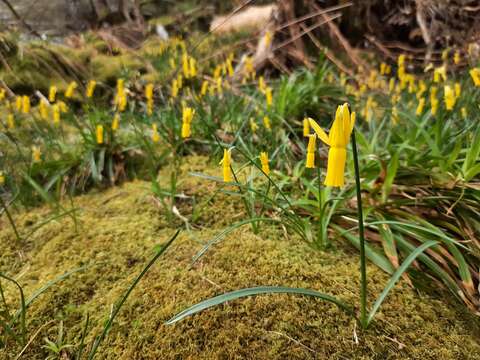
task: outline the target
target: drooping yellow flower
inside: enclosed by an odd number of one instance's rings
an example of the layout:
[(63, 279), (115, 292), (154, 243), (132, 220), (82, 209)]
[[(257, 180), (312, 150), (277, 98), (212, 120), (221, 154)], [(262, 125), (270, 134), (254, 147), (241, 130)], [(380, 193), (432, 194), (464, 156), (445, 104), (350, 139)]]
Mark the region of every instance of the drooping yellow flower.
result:
[(6, 90), (2, 88), (0, 88), (0, 101), (3, 101), (5, 99), (6, 95)]
[(187, 138), (191, 136), (191, 123), (193, 119), (195, 112), (191, 107), (183, 106), (182, 111), (182, 125), (181, 134), (182, 138)]
[(234, 73), (234, 69), (232, 63), (232, 58), (229, 57), (226, 62), (227, 72), (229, 77), (233, 77)]
[(454, 54), (453, 60), (455, 65), (459, 65), (461, 60), (460, 52), (457, 50)]
[(87, 86), (86, 93), (86, 97), (88, 98), (92, 98), (97, 84), (98, 83), (94, 80), (90, 80)]
[(456, 82), (454, 86), (455, 92), (455, 97), (458, 98), (461, 96), (461, 84), (458, 82)]
[(48, 99), (50, 103), (51, 103), (55, 102), (56, 98), (57, 88), (56, 86), (50, 86), (49, 90), (49, 94)]
[(427, 89), (427, 87), (424, 81), (425, 80), (420, 80), (418, 84), (418, 90), (416, 94), (417, 99), (420, 99), (426, 91)]
[(117, 110), (121, 112), (125, 111), (127, 104), (127, 97), (125, 88), (124, 83), (124, 79), (118, 79), (117, 82), (117, 90), (114, 102), (117, 107)]
[(466, 107), (462, 107), (461, 110), (461, 114), (463, 119), (466, 119), (468, 115)]
[(149, 116), (153, 114), (153, 99), (154, 85), (150, 83), (146, 85), (145, 90), (145, 96), (147, 100), (146, 105), (147, 109), (147, 113)]
[(58, 104), (59, 107), (61, 112), (63, 113), (67, 113), (68, 111), (68, 107), (65, 102), (61, 101), (59, 101)]
[(447, 85), (444, 88), (444, 97), (445, 105), (447, 110), (452, 110), (454, 106), (456, 101), (455, 94), (451, 87)]
[(27, 96), (23, 96), (22, 99), (22, 111), (24, 114), (28, 114), (30, 111), (31, 106), (30, 102), (30, 98)]
[(191, 57), (190, 56), (189, 63), (189, 68), (190, 76), (191, 78), (196, 77), (197, 73), (196, 61), (195, 58)]
[(11, 113), (7, 115), (7, 126), (9, 130), (13, 130), (15, 127), (14, 115)]
[(223, 171), (223, 178), (224, 182), (232, 182), (233, 180), (231, 169), (231, 149), (227, 150), (228, 149), (224, 149), (224, 155), (222, 161), (219, 163), (222, 165)]
[(395, 78), (391, 77), (393, 78), (390, 78), (389, 83), (389, 93), (392, 93), (395, 87)]
[(245, 56), (247, 57), (244, 57), (244, 79), (248, 79), (248, 78), (252, 79), (252, 80), (256, 78), (256, 73), (255, 68), (253, 63), (253, 59), (249, 56)]
[(73, 82), (70, 82), (64, 94), (67, 99), (72, 98), (74, 94), (74, 92), (77, 87), (78, 86), (76, 82), (72, 81)]
[(205, 80), (202, 82), (200, 94), (202, 97), (206, 95), (207, 93), (209, 84), (207, 80)]
[(153, 123), (155, 124), (152, 124), (152, 135), (151, 135), (153, 143), (158, 143), (160, 140), (160, 136), (158, 130), (157, 124)]
[(5, 176), (3, 172), (4, 171), (0, 171), (0, 186), (3, 186), (5, 183)]
[(272, 90), (270, 87), (267, 87), (265, 90), (266, 104), (268, 109), (269, 108), (270, 108), (273, 103), (273, 99)]
[(265, 93), (265, 91), (267, 87), (267, 85), (266, 84), (263, 76), (260, 76), (258, 80), (258, 86), (259, 90), (261, 93)]
[(41, 162), (41, 152), (40, 148), (36, 146), (32, 146), (32, 159), (34, 163), (38, 163)]
[(435, 68), (434, 73), (434, 82), (437, 83), (441, 81), (442, 80), (445, 82), (447, 80), (446, 65), (443, 65), (443, 66)]
[(118, 130), (119, 129), (120, 117), (120, 113), (116, 112), (118, 113), (115, 113), (114, 118), (113, 117), (111, 128), (114, 132)]
[(60, 107), (58, 104), (54, 104), (52, 107), (53, 118), (53, 122), (55, 125), (59, 125), (60, 124), (61, 116), (61, 112)]
[(347, 102), (337, 108), (335, 119), (328, 135), (325, 132), (314, 120), (310, 120), (311, 125), (318, 136), (324, 143), (330, 146), (328, 157), (327, 175), (324, 184), (328, 186), (340, 187), (344, 185), (344, 172), (345, 168), (347, 151), (346, 149), (350, 139), (350, 136), (353, 130), (355, 122), (355, 112), (350, 113)]
[(188, 56), (185, 52), (182, 56), (182, 70), (185, 77), (187, 80), (190, 76), (189, 58)]
[(173, 79), (172, 81), (171, 92), (171, 98), (173, 99), (177, 98), (179, 91), (178, 81), (177, 79)]
[(304, 118), (303, 121), (303, 135), (304, 137), (308, 137), (310, 134), (310, 118)]
[(472, 68), (469, 72), (476, 87), (480, 87), (480, 68)]
[(268, 130), (271, 130), (271, 122), (268, 116), (264, 116), (263, 119), (263, 123), (264, 127)]
[(47, 120), (49, 119), (48, 108), (48, 104), (47, 100), (43, 99), (41, 99), (39, 105), (39, 110), (40, 116), (43, 120)]
[(262, 169), (263, 172), (267, 175), (271, 174), (270, 173), (269, 161), (268, 154), (265, 152), (261, 152), (260, 154), (260, 158)]
[(97, 125), (96, 128), (96, 138), (97, 144), (103, 144), (104, 142), (104, 136), (103, 129), (103, 125)]
[[(315, 134), (311, 134), (307, 136), (309, 139), (307, 147), (306, 164), (306, 168), (314, 168), (315, 166), (315, 159), (316, 139), (317, 135)], [(309, 120), (313, 121), (315, 120), (311, 119)]]
[(416, 115), (419, 116), (423, 113), (425, 104), (425, 97), (424, 99), (423, 97), (419, 99), (419, 102), (416, 111)]

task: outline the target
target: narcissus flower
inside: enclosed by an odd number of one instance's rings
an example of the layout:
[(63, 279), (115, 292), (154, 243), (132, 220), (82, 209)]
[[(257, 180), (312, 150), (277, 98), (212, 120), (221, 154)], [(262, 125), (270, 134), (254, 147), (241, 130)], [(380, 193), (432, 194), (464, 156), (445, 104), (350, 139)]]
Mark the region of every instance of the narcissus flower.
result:
[(50, 103), (51, 103), (55, 102), (56, 98), (57, 88), (56, 86), (50, 86), (49, 90), (49, 94), (48, 99)]
[(111, 127), (112, 131), (117, 131), (119, 127), (120, 118), (120, 114), (119, 113), (115, 113), (114, 118), (113, 118)]
[(260, 158), (262, 169), (263, 172), (267, 175), (271, 174), (270, 173), (269, 162), (268, 154), (265, 152), (261, 152), (260, 154)]
[(124, 79), (118, 79), (117, 82), (117, 91), (114, 102), (117, 107), (118, 111), (122, 112), (126, 109), (127, 101), (127, 97), (124, 85)]
[(17, 111), (21, 111), (23, 103), (23, 98), (20, 96), (16, 96), (15, 103), (15, 107)]
[(309, 123), (310, 118), (304, 118), (303, 121), (303, 135), (304, 137), (308, 137), (310, 134), (310, 121)]
[(22, 99), (22, 111), (24, 114), (28, 114), (30, 111), (31, 106), (30, 102), (30, 98), (27, 96), (23, 96)]
[(103, 127), (102, 125), (97, 125), (96, 130), (96, 138), (97, 144), (103, 144), (104, 140)]
[(268, 116), (264, 116), (263, 119), (263, 123), (264, 127), (268, 130), (271, 130), (271, 122)]
[(182, 125), (181, 134), (182, 138), (187, 138), (191, 136), (191, 123), (193, 119), (194, 113), (195, 115), (195, 110), (190, 107), (188, 107), (184, 106), (182, 110)]
[(160, 136), (158, 130), (157, 124), (153, 123), (155, 124), (152, 124), (152, 135), (151, 135), (153, 143), (158, 143), (160, 140)]
[(73, 81), (68, 86), (65, 92), (65, 97), (68, 98), (72, 98), (74, 94), (75, 89), (78, 87), (77, 83)]
[(465, 107), (462, 107), (461, 110), (462, 118), (466, 119), (468, 115), (467, 110)]
[(270, 108), (273, 102), (272, 88), (268, 87), (265, 89), (265, 92), (266, 102), (267, 108)]
[(6, 90), (4, 89), (0, 89), (0, 101), (3, 101), (5, 98), (6, 94)]
[(233, 180), (231, 169), (231, 149), (224, 149), (224, 155), (222, 161), (219, 163), (222, 165), (223, 171), (223, 178), (224, 182), (232, 182)]
[(469, 72), (476, 87), (480, 87), (480, 68), (474, 68), (469, 71)]
[(338, 106), (333, 124), (328, 135), (325, 132), (314, 120), (310, 120), (310, 124), (320, 139), (326, 144), (330, 146), (328, 157), (327, 175), (324, 184), (328, 186), (340, 187), (344, 185), (344, 172), (345, 168), (347, 151), (346, 149), (350, 139), (350, 136), (353, 130), (355, 122), (355, 112), (350, 113), (347, 102), (344, 105)]
[(424, 108), (425, 104), (425, 97), (424, 99), (423, 97), (419, 99), (419, 102), (416, 111), (416, 115), (419, 116), (423, 113)]
[(0, 171), (0, 186), (3, 186), (5, 183), (5, 176), (3, 172), (4, 171)]
[(254, 118), (250, 118), (249, 122), (250, 124), (250, 128), (252, 132), (253, 133), (255, 134), (259, 127), (257, 123), (255, 122)]
[(146, 85), (145, 90), (145, 96), (147, 100), (147, 105), (146, 103), (147, 109), (147, 113), (149, 116), (153, 114), (153, 99), (154, 85), (150, 83)]
[(461, 60), (460, 52), (458, 51), (457, 50), (454, 54), (453, 61), (455, 65), (459, 65)]
[(265, 93), (265, 91), (267, 87), (266, 82), (265, 84), (264, 77), (262, 76), (260, 76), (258, 80), (258, 86), (259, 90), (261, 93)]
[(205, 80), (202, 82), (200, 94), (202, 97), (206, 95), (207, 93), (209, 84), (208, 81)]
[[(315, 134), (311, 134), (307, 136), (309, 139), (307, 147), (306, 166), (306, 168), (314, 168), (315, 166), (315, 158), (316, 138), (317, 137)], [(313, 121), (315, 120), (311, 119), (309, 120)]]
[(446, 85), (444, 88), (444, 97), (445, 105), (447, 110), (452, 110), (454, 107), (456, 100), (455, 94), (453, 90), (450, 86)]
[(41, 99), (39, 103), (39, 109), (40, 117), (44, 120), (48, 120), (49, 117), (48, 112), (48, 104), (47, 100), (43, 99)]
[(52, 107), (53, 118), (53, 122), (55, 125), (59, 125), (60, 124), (61, 116), (61, 112), (60, 107), (58, 104), (54, 104)]
[(438, 83), (441, 80), (446, 81), (447, 79), (447, 74), (446, 72), (447, 70), (445, 65), (442, 66), (434, 69), (434, 82)]
[(88, 98), (92, 98), (97, 84), (98, 83), (94, 80), (90, 80), (87, 86), (86, 93), (86, 97)]

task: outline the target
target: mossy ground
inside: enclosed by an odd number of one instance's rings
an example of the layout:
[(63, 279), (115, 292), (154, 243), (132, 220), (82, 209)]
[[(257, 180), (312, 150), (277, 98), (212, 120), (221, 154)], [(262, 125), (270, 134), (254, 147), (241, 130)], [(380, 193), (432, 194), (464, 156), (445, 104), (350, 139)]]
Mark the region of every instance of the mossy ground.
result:
[[(157, 262), (133, 292), (122, 309), (109, 335), (98, 354), (100, 359), (228, 359), (232, 358), (285, 359), (329, 358), (336, 359), (476, 359), (480, 354), (479, 321), (462, 310), (438, 297), (413, 290), (404, 282), (399, 283), (381, 309), (374, 325), (367, 331), (361, 331), (352, 319), (330, 304), (308, 298), (283, 295), (263, 296), (234, 301), (194, 316), (171, 326), (163, 324), (172, 315), (201, 300), (230, 290), (260, 285), (278, 285), (311, 288), (337, 296), (346, 302), (357, 303), (359, 282), (358, 255), (343, 245), (330, 252), (319, 252), (275, 226), (264, 226), (256, 236), (248, 226), (238, 229), (213, 248), (191, 268), (191, 260), (202, 244), (241, 216), (242, 208), (237, 199), (220, 195), (205, 209), (195, 230), (182, 232), (179, 238), (162, 258)], [(29, 359), (44, 359), (48, 353), (42, 347), (45, 335), (55, 340), (60, 319), (64, 321), (67, 344), (78, 344), (86, 313), (90, 314), (89, 342), (100, 331), (112, 305), (126, 289), (153, 255), (155, 246), (164, 242), (174, 233), (176, 227), (169, 224), (151, 195), (149, 182), (135, 181), (101, 192), (94, 192), (75, 198), (75, 205), (78, 209), (79, 230), (75, 232), (71, 219), (67, 218), (52, 222), (40, 229), (23, 244), (17, 243), (5, 217), (0, 218), (0, 270), (18, 279), (28, 295), (48, 281), (73, 268), (89, 265), (83, 272), (76, 273), (38, 298), (28, 310), (27, 318), (30, 337), (45, 324), (23, 356)], [(178, 188), (200, 201), (215, 190), (215, 184), (183, 174)], [(46, 218), (50, 210), (45, 207), (14, 215), (22, 234)], [(379, 294), (388, 277), (376, 267), (368, 265), (370, 299)], [(205, 170), (207, 160), (195, 157), (184, 169)], [(9, 359), (21, 350), (10, 342), (0, 357)], [(6, 294), (12, 306), (16, 305), (15, 289), (7, 285)], [(179, 211), (189, 211), (187, 200)]]

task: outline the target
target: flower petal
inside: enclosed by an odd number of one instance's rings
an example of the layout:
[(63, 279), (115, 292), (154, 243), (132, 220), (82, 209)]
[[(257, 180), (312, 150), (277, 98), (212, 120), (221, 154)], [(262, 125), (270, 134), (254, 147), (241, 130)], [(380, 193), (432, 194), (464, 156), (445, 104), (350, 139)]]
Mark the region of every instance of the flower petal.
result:
[(310, 125), (313, 129), (317, 135), (325, 144), (330, 145), (329, 137), (328, 136), (324, 130), (320, 127), (316, 121), (310, 118), (308, 118)]

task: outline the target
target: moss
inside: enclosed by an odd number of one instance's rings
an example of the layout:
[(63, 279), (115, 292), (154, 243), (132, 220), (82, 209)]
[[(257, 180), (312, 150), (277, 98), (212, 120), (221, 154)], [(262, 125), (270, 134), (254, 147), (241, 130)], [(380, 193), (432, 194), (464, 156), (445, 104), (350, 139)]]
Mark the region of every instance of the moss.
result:
[[(191, 258), (205, 242), (234, 220), (242, 210), (237, 200), (220, 196), (213, 201), (195, 230), (183, 232), (178, 240), (150, 271), (134, 291), (122, 309), (104, 345), (100, 348), (99, 359), (199, 359), (256, 358), (260, 359), (351, 358), (385, 358), (400, 359), (411, 358), (472, 359), (480, 352), (479, 321), (455, 306), (448, 306), (441, 298), (414, 291), (404, 283), (399, 284), (382, 307), (374, 326), (364, 332), (355, 327), (355, 322), (332, 305), (307, 298), (284, 295), (264, 296), (240, 300), (209, 310), (171, 326), (164, 325), (165, 320), (186, 307), (208, 297), (234, 289), (259, 285), (281, 285), (316, 289), (337, 296), (347, 302), (356, 302), (358, 297), (358, 257), (341, 248), (330, 252), (316, 252), (293, 236), (286, 239), (282, 230), (273, 226), (264, 226), (257, 236), (246, 226), (235, 231), (212, 249), (191, 268)], [(130, 284), (153, 254), (155, 246), (167, 240), (173, 233), (149, 192), (150, 183), (136, 181), (102, 192), (95, 192), (75, 198), (75, 206), (79, 207), (79, 232), (75, 233), (71, 219), (66, 218), (50, 223), (39, 230), (24, 244), (16, 243), (4, 216), (0, 220), (0, 270), (17, 277), (28, 295), (47, 281), (71, 269), (85, 265), (90, 267), (50, 289), (33, 303), (28, 312), (28, 327), (31, 334), (45, 325), (28, 349), (25, 358), (42, 360), (46, 355), (41, 338), (45, 336), (55, 338), (60, 318), (64, 321), (67, 343), (77, 344), (86, 314), (90, 314), (89, 342), (99, 332), (110, 311), (111, 306)], [(178, 189), (202, 202), (218, 185), (185, 174), (208, 168), (208, 159), (197, 157), (182, 166)], [(14, 215), (22, 234), (51, 213), (48, 207)], [(381, 291), (388, 277), (374, 266), (368, 266), (370, 300)], [(21, 350), (10, 343), (0, 356), (9, 358)], [(13, 306), (16, 290), (6, 285), (6, 294)], [(170, 169), (164, 169), (159, 178), (163, 179)], [(210, 169), (208, 173), (217, 175), (217, 169)]]

